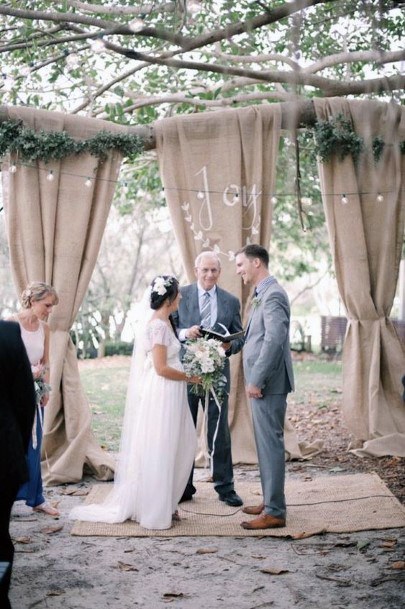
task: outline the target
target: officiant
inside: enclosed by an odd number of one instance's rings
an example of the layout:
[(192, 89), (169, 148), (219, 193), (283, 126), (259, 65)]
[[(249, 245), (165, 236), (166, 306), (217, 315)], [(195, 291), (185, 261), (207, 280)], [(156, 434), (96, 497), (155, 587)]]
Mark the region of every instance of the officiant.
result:
[[(202, 336), (201, 327), (216, 330), (221, 334), (228, 333), (232, 335), (243, 331), (241, 320), (239, 299), (217, 285), (221, 271), (220, 259), (214, 252), (204, 251), (197, 256), (194, 267), (196, 282), (181, 288), (182, 297), (177, 312), (173, 315), (181, 343)], [(244, 503), (235, 491), (234, 487), (230, 432), (228, 421), (228, 401), (230, 389), (230, 372), (229, 357), (242, 349), (244, 340), (242, 335), (223, 344), (227, 356), (224, 369), (224, 374), (227, 380), (225, 394), (219, 408), (211, 393), (208, 404), (207, 429), (208, 450), (212, 460), (211, 468), (214, 486), (220, 500), (231, 506), (236, 507)], [(195, 426), (197, 422), (199, 403), (204, 407), (203, 400), (191, 392), (191, 385), (188, 389), (188, 402)], [(196, 491), (193, 481), (193, 469), (181, 501), (191, 500)]]

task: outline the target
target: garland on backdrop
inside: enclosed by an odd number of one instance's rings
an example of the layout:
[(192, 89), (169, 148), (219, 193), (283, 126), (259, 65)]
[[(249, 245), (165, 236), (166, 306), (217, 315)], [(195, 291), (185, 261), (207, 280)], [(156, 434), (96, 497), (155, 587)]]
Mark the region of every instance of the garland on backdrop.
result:
[[(335, 154), (342, 160), (347, 156), (351, 155), (356, 163), (360, 155), (365, 149), (365, 144), (363, 138), (356, 134), (353, 128), (351, 121), (342, 114), (339, 114), (326, 121), (317, 121), (313, 129), (315, 141), (315, 151), (321, 162), (328, 162)], [(382, 138), (378, 136), (372, 139), (372, 151), (374, 159), (376, 163), (380, 160), (386, 144)], [(403, 155), (405, 152), (405, 142), (400, 142), (400, 150)]]
[(48, 162), (87, 152), (103, 161), (110, 150), (116, 150), (131, 161), (144, 151), (144, 145), (141, 137), (129, 134), (118, 134), (105, 131), (101, 131), (91, 138), (86, 140), (77, 140), (68, 135), (65, 131), (58, 132), (54, 131), (36, 131), (24, 126), (21, 121), (5, 121), (0, 124), (0, 157), (3, 157), (6, 153), (17, 154), (22, 160), (31, 162), (38, 161)]
[[(24, 161), (39, 161), (48, 162), (87, 152), (103, 160), (107, 157), (108, 151), (116, 150), (131, 161), (144, 151), (144, 145), (141, 137), (128, 134), (116, 134), (106, 131), (101, 131), (91, 138), (86, 140), (77, 140), (69, 136), (66, 132), (36, 131), (24, 126), (21, 121), (5, 121), (0, 124), (0, 158), (7, 153), (15, 153)], [(346, 156), (352, 155), (355, 161), (366, 147), (362, 138), (355, 133), (350, 120), (340, 114), (327, 121), (317, 121), (314, 128), (315, 152), (322, 162), (327, 162), (336, 154), (342, 161)], [(372, 142), (372, 150), (376, 163), (381, 157), (386, 143), (379, 137), (375, 137)], [(405, 140), (400, 143), (401, 154), (405, 154)]]

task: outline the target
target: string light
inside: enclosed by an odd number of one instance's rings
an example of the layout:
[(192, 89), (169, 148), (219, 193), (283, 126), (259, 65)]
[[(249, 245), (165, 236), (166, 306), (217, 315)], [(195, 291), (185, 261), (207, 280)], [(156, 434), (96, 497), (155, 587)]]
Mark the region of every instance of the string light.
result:
[(102, 53), (105, 49), (105, 44), (103, 40), (101, 39), (97, 39), (93, 41), (90, 46), (92, 51), (97, 54)]
[(50, 182), (54, 180), (54, 177), (53, 170), (50, 170), (47, 175), (46, 179)]
[[(66, 59), (66, 63), (69, 68), (74, 69), (78, 67), (79, 65), (79, 56), (75, 53), (71, 53)], [(102, 43), (103, 45), (104, 47), (104, 43)]]
[(189, 0), (187, 3), (187, 8), (188, 12), (192, 15), (194, 15), (200, 11), (201, 9), (201, 4), (199, 0)]
[[(215, 195), (222, 195), (224, 192), (217, 190), (209, 190), (205, 192), (196, 189), (167, 187), (161, 190), (160, 196), (165, 197), (165, 191), (172, 191), (192, 193), (196, 193), (197, 198), (203, 200), (206, 194)], [(26, 161), (19, 161), (10, 164), (8, 169), (9, 173), (16, 173), (18, 167), (34, 168), (39, 169), (36, 165)], [(61, 171), (59, 175), (85, 179), (85, 185), (89, 188), (92, 184), (94, 179), (88, 176), (67, 171)], [(278, 192), (277, 195), (273, 194), (269, 199), (273, 205), (277, 203), (280, 197), (285, 198), (290, 197), (296, 199), (296, 192)], [(359, 196), (376, 194), (370, 191), (352, 192), (343, 194), (340, 201), (344, 205), (349, 203), (349, 195)], [(97, 177), (97, 181), (111, 183), (116, 185), (121, 183), (124, 189), (129, 188), (127, 180), (123, 182), (120, 180)], [(301, 202), (306, 205), (311, 205), (314, 201), (310, 198), (302, 197)], [(379, 193), (376, 198), (380, 203), (385, 200), (383, 194)], [(322, 196), (338, 196), (337, 193), (327, 192)], [(40, 171), (48, 171), (47, 178), (52, 170), (47, 170), (39, 168)], [(239, 193), (234, 192), (233, 195), (239, 197)], [(270, 196), (266, 193), (262, 193), (262, 196)], [(246, 196), (253, 194), (247, 191)], [(391, 192), (395, 191), (385, 191), (385, 194)]]
[(128, 187), (128, 183), (126, 181), (123, 183), (123, 187), (122, 190), (123, 194), (127, 194), (129, 189)]
[(145, 26), (145, 25), (144, 21), (140, 18), (135, 18), (128, 23), (128, 27), (133, 33), (137, 33), (141, 31)]

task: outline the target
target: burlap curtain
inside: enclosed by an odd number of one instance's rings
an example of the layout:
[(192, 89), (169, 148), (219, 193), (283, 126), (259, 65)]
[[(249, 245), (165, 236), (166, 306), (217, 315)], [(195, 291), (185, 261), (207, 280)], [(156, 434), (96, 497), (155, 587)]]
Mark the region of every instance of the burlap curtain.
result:
[[(50, 401), (45, 410), (43, 465), (44, 480), (48, 484), (81, 481), (84, 465), (99, 479), (109, 479), (113, 476), (113, 459), (99, 447), (90, 429), (90, 409), (80, 381), (75, 348), (68, 334), (86, 291), (97, 257), (117, 178), (121, 160), (120, 155), (114, 153), (103, 162), (88, 154), (67, 158), (61, 161), (49, 163), (18, 164), (16, 173), (8, 173), (6, 163), (3, 168), (4, 203), (13, 277), (19, 294), (29, 281), (38, 280), (53, 284), (61, 298), (50, 319), (51, 335), (50, 363), (52, 392)], [(24, 124), (36, 130), (63, 131), (78, 139), (87, 139), (103, 129), (116, 132), (125, 132), (126, 128), (97, 120), (23, 108), (9, 108), (9, 119), (22, 119)], [(49, 170), (53, 171), (54, 181), (47, 180)], [(87, 178), (91, 179), (90, 188), (84, 184)]]
[[(156, 123), (155, 130), (160, 170), (175, 233), (189, 281), (194, 281), (194, 259), (201, 250), (215, 250), (221, 258), (222, 269), (220, 285), (238, 297), (244, 309), (248, 299), (248, 292), (235, 272), (233, 253), (248, 242), (260, 243), (268, 248), (270, 242), (272, 215), (271, 195), (273, 191), (281, 125), (281, 110), (278, 104), (182, 116), (162, 120)], [(231, 359), (231, 393), (229, 407), (229, 419), (232, 438), (233, 462), (253, 463), (257, 461), (253, 437), (251, 419), (244, 388), (241, 359), (239, 354)], [(286, 448), (291, 458), (302, 457), (293, 428), (286, 424)]]
[[(401, 378), (405, 371), (403, 349), (389, 317), (394, 298), (399, 268), (404, 228), (405, 185), (404, 180), (404, 155), (400, 154), (399, 142), (404, 139), (405, 121), (405, 109), (395, 104), (372, 101), (353, 101), (334, 99), (314, 99), (317, 118), (323, 120), (341, 113), (352, 121), (355, 132), (364, 139), (366, 148), (357, 165), (350, 156), (341, 161), (337, 159), (319, 165), (323, 200), (339, 290), (348, 314), (348, 328), (343, 353), (343, 413), (349, 429), (357, 439), (365, 444), (355, 452), (360, 455), (392, 455), (405, 456), (405, 409), (401, 397), (402, 389)], [(385, 143), (382, 159), (375, 161), (372, 154), (372, 140), (378, 135)]]

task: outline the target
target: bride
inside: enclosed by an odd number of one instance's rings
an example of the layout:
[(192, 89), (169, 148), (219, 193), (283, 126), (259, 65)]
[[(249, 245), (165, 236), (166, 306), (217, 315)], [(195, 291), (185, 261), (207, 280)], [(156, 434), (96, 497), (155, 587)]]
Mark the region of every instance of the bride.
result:
[(180, 346), (171, 317), (176, 310), (181, 297), (177, 279), (171, 276), (163, 275), (155, 278), (151, 284), (147, 316), (136, 338), (132, 360), (123, 426), (119, 459), (113, 488), (110, 494), (103, 503), (79, 506), (70, 511), (70, 519), (113, 523), (133, 519), (146, 529), (165, 529), (170, 528), (194, 461), (196, 445), (196, 433), (187, 401), (187, 382), (200, 383), (199, 377), (186, 377), (179, 356)]

